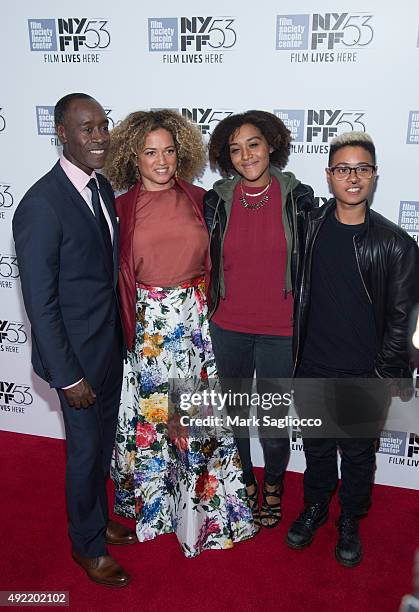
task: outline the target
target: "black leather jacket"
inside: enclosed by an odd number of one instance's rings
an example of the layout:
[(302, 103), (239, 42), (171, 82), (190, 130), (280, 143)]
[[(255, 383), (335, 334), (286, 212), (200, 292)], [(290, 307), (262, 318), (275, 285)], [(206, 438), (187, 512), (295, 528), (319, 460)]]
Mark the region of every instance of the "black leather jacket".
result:
[[(378, 352), (375, 359), (375, 369), (377, 376), (384, 378), (410, 378), (408, 333), (409, 319), (412, 310), (419, 300), (419, 249), (415, 241), (402, 229), (375, 211), (371, 210), (367, 206), (365, 231), (354, 237), (354, 248), (359, 271), (367, 296), (373, 307), (376, 330)], [(320, 208), (309, 213), (307, 221), (304, 256), (298, 283), (299, 288), (295, 304), (294, 352), (295, 364), (294, 373), (300, 362), (305, 341), (311, 288), (311, 269), (313, 248), (320, 229), (327, 215), (333, 214), (336, 206), (335, 200), (333, 199)]]
[[(287, 245), (287, 263), (285, 292), (294, 291), (295, 284), (300, 263), (301, 246), (304, 235), (304, 229), (307, 212), (315, 206), (312, 188), (299, 182), (292, 173), (281, 172), (276, 168), (271, 166), (270, 171), (280, 184), (284, 210), (282, 217)], [(208, 292), (209, 318), (213, 315), (218, 305), (220, 297), (223, 298), (225, 294), (223, 261), (223, 245), (230, 215), (234, 189), (241, 177), (219, 181), (214, 185), (214, 189), (209, 191), (204, 198), (204, 213), (206, 222), (210, 235), (210, 253), (212, 266), (210, 287)]]

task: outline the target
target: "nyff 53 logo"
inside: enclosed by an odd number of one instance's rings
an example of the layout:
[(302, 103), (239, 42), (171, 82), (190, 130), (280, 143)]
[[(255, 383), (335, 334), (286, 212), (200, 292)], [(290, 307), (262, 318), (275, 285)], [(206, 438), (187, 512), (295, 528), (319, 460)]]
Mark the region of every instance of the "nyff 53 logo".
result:
[[(365, 120), (365, 112), (357, 110), (329, 109), (274, 109), (273, 113), (281, 119), (291, 132), (293, 140), (292, 151), (298, 153), (314, 153), (327, 154), (329, 150), (328, 142), (342, 132), (355, 131), (366, 131)], [(295, 143), (307, 143), (305, 144), (293, 144)]]
[(111, 41), (109, 26), (109, 20), (100, 18), (73, 17), (69, 18), (47, 19), (28, 19), (30, 47), (31, 51), (44, 52), (44, 62), (82, 63), (97, 63), (100, 59), (100, 52), (109, 48)]
[(12, 207), (14, 203), (14, 199), (13, 195), (11, 191), (11, 185), (6, 183), (0, 182), (0, 209), (8, 209)]
[(19, 412), (24, 413), (25, 407), (31, 405), (33, 402), (33, 397), (29, 386), (15, 383), (16, 382), (4, 381), (0, 381), (0, 409), (5, 412)]
[(12, 289), (14, 286), (14, 282), (19, 276), (19, 270), (16, 255), (4, 254), (0, 252), (0, 289)]
[(183, 116), (196, 124), (200, 129), (203, 135), (210, 135), (218, 123), (223, 119), (233, 114), (233, 110), (226, 110), (207, 108), (181, 108), (180, 112)]
[(157, 17), (148, 19), (149, 44), (149, 52), (163, 52), (162, 61), (166, 63), (223, 63), (223, 53), (219, 52), (232, 49), (237, 41), (237, 34), (235, 26), (236, 17), (218, 16), (194, 16), (192, 17)]
[(0, 107), (0, 133), (5, 131), (6, 127), (6, 120), (3, 113), (3, 109), (4, 108)]
[(291, 449), (295, 451), (302, 451), (303, 449), (303, 444), (301, 430), (300, 428), (296, 426), (292, 426), (291, 431)]
[(411, 432), (409, 435), (409, 441), (407, 454), (409, 458), (412, 458), (419, 455), (419, 436), (415, 433)]
[(11, 190), (11, 185), (4, 182), (0, 181), (0, 220), (6, 219), (7, 214), (12, 208), (14, 204), (14, 198), (13, 194)]
[(329, 201), (330, 197), (330, 194), (329, 196), (325, 195), (321, 196), (315, 196), (314, 201), (315, 201), (315, 205), (316, 207), (320, 207), (327, 203)]
[(0, 278), (11, 279), (15, 279), (19, 277), (19, 272), (16, 255), (4, 254), (0, 253)]
[(0, 351), (3, 352), (19, 353), (20, 348), (27, 343), (28, 337), (23, 323), (14, 321), (4, 320), (0, 320)]
[(276, 49), (280, 51), (294, 51), (290, 55), (290, 62), (358, 62), (358, 55), (357, 51), (370, 45), (374, 37), (374, 32), (372, 24), (373, 15), (364, 13), (341, 12), (343, 13), (322, 13), (291, 15), (278, 15), (276, 26)]
[(205, 47), (212, 49), (231, 49), (235, 44), (237, 39), (237, 35), (233, 25), (236, 18), (226, 17), (195, 17), (189, 18), (185, 17), (181, 17), (180, 22), (180, 51), (194, 50), (200, 51)]

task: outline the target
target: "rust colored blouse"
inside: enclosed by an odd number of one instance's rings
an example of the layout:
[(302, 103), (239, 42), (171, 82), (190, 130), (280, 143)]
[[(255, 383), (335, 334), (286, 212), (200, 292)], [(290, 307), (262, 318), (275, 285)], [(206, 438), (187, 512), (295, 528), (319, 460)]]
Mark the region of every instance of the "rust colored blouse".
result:
[(140, 191), (136, 204), (135, 225), (133, 240), (133, 252), (136, 280), (144, 284), (157, 287), (173, 287), (205, 274), (205, 264), (209, 243), (208, 233), (206, 228), (198, 217), (188, 197), (176, 185), (168, 189), (159, 191)]

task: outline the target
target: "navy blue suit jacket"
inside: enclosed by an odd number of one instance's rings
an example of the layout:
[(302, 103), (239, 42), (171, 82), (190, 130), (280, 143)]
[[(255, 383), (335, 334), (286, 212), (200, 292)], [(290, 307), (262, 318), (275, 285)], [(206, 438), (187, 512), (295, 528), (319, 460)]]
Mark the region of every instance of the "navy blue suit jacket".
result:
[(13, 232), (25, 306), (32, 329), (32, 362), (35, 372), (53, 387), (60, 388), (70, 385), (85, 377), (95, 390), (103, 379), (109, 363), (115, 329), (119, 316), (116, 289), (118, 274), (118, 229), (114, 206), (114, 196), (110, 185), (102, 175), (97, 175), (103, 200), (108, 210), (114, 228), (113, 267), (105, 255), (103, 239), (94, 215), (57, 162), (53, 169), (31, 187), (20, 202), (13, 219)]

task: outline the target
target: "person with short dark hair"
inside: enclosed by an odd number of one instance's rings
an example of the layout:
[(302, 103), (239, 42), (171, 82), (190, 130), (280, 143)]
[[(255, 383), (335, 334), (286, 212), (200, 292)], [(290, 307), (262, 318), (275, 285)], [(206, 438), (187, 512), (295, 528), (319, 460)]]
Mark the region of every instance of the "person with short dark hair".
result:
[[(259, 110), (251, 110), (224, 118), (214, 129), (209, 144), (209, 156), (212, 169), (218, 169), (225, 178), (216, 182), (204, 199), (206, 221), (211, 237), (210, 249), (212, 264), (209, 303), (210, 328), (217, 368), (225, 391), (251, 393), (253, 376), (256, 371), (258, 392), (281, 392), (281, 386), (274, 380), (290, 377), (292, 371), (293, 293), (299, 269), (304, 217), (314, 206), (313, 190), (303, 184), (290, 172), (282, 172), (289, 158), (291, 134), (282, 121), (272, 113)], [(236, 427), (234, 431), (242, 463), (246, 487), (252, 506), (255, 524), (269, 528), (275, 527), (281, 519), (281, 500), (284, 474), (289, 456), (289, 439), (264, 428), (259, 429), (265, 460), (265, 478), (263, 490), (263, 503), (259, 513), (257, 484), (254, 476), (250, 452), (249, 430), (245, 427)], [(228, 407), (233, 418), (248, 418), (249, 404)], [(262, 419), (263, 411), (257, 415)]]
[(359, 564), (363, 555), (359, 531), (359, 518), (365, 515), (370, 505), (375, 463), (376, 443), (389, 399), (386, 388), (377, 378), (407, 379), (411, 377), (407, 339), (410, 314), (419, 297), (419, 251), (416, 242), (402, 229), (369, 207), (377, 175), (375, 148), (371, 137), (363, 132), (348, 132), (336, 137), (331, 143), (326, 175), (333, 198), (319, 209), (309, 213), (307, 221), (306, 246), (296, 304), (294, 344), (297, 392), (295, 398), (297, 410), (315, 412), (330, 404), (329, 418), (334, 414), (339, 427), (329, 432), (328, 438), (303, 432), (306, 467), (304, 475), (304, 509), (289, 529), (286, 541), (291, 548), (302, 549), (311, 543), (318, 527), (327, 520), (330, 498), (338, 483), (337, 446), (341, 453), (341, 486), (339, 492), (341, 512), (338, 522), (338, 539), (334, 554), (338, 562), (349, 567)]
[(55, 114), (57, 134), (63, 146), (63, 153), (53, 168), (30, 188), (21, 201), (13, 218), (13, 229), (24, 301), (32, 332), (32, 361), (35, 372), (58, 391), (65, 426), (67, 453), (66, 484), (68, 517), (73, 559), (84, 569), (91, 580), (107, 586), (122, 587), (130, 583), (130, 577), (107, 552), (106, 544), (131, 544), (137, 541), (134, 533), (121, 524), (109, 519), (106, 486), (116, 428), (122, 376), (123, 338), (117, 297), (118, 261), (118, 233), (113, 191), (106, 179), (95, 171), (103, 167), (109, 144), (108, 119), (102, 106), (88, 94), (74, 93), (62, 98), (56, 105)]

